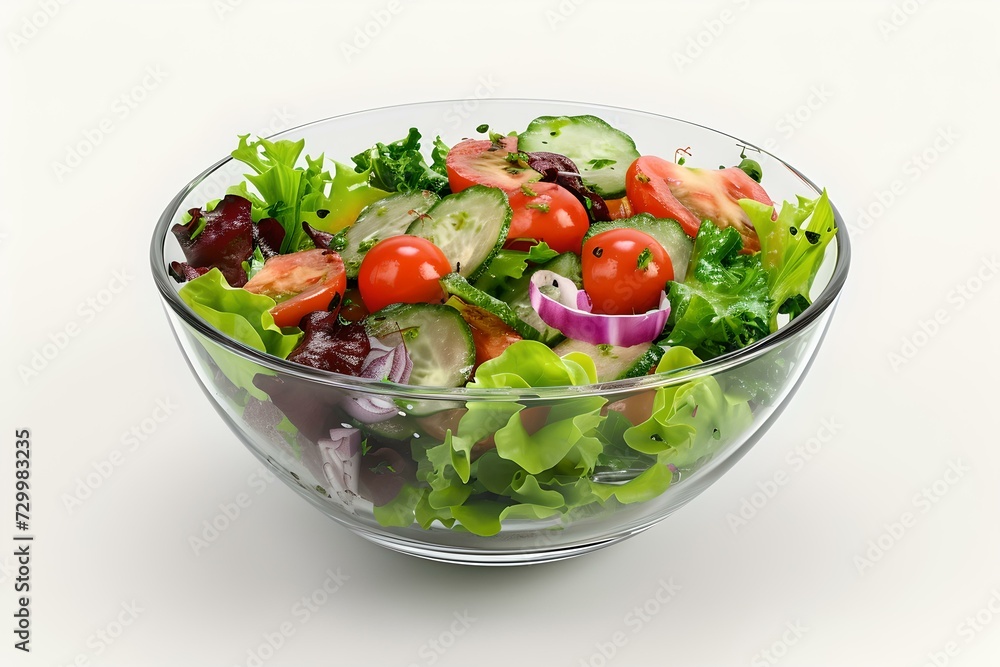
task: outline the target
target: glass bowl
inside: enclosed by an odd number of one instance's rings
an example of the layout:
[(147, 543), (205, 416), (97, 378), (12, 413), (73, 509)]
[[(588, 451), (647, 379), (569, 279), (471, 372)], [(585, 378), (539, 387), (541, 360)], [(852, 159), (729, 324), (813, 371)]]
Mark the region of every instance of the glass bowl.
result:
[[(801, 315), (757, 343), (696, 366), (630, 379), (586, 386), (521, 389), (438, 389), (386, 383), (320, 371), (273, 357), (225, 336), (201, 320), (178, 296), (179, 285), (167, 274), (170, 261), (184, 259), (169, 229), (187, 210), (223, 196), (226, 188), (243, 180), (244, 166), (227, 157), (197, 176), (167, 205), (153, 233), (151, 267), (169, 322), (186, 361), (216, 411), (251, 452), (280, 479), (332, 519), (372, 542), (413, 556), (465, 564), (508, 565), (542, 562), (580, 555), (619, 542), (662, 521), (716, 481), (760, 439), (790, 401), (822, 344), (850, 265), (850, 245), (842, 218), (836, 212), (837, 232), (814, 283), (811, 304)], [(475, 515), (434, 510), (447, 503), (427, 491), (428, 450), (440, 451), (447, 429), (469, 410), (542, 408), (553, 414), (628, 415), (628, 407), (669, 395), (721, 397), (742, 414), (737, 426), (722, 432), (691, 418), (690, 437), (699, 443), (697, 458), (676, 464), (646, 463), (603, 469), (599, 466), (576, 480), (559, 477), (556, 468), (533, 476), (521, 470), (504, 490), (490, 487), (487, 471), (507, 464), (494, 450), (474, 451), (470, 484), (484, 470), (474, 505)], [(451, 146), (485, 122), (497, 130), (523, 129), (536, 116), (594, 114), (632, 136), (642, 154), (670, 157), (678, 147), (692, 147), (695, 167), (729, 164), (745, 149), (762, 165), (765, 187), (774, 201), (819, 195), (815, 185), (794, 168), (754, 145), (703, 126), (655, 114), (605, 106), (554, 101), (497, 99), (429, 102), (374, 109), (321, 120), (279, 133), (275, 138), (306, 139), (306, 151), (343, 161), (375, 143), (405, 136), (410, 127), (420, 128), (427, 144), (438, 134)], [(329, 430), (356, 425), (342, 407), (351, 397), (394, 402), (399, 409), (393, 417), (366, 429), (366, 453), (352, 460), (359, 488), (346, 489), (334, 466)], [(594, 437), (606, 451), (627, 451), (621, 428), (606, 428)], [(639, 474), (657, 490), (634, 484)], [(538, 446), (560, 446), (564, 443), (542, 439)]]

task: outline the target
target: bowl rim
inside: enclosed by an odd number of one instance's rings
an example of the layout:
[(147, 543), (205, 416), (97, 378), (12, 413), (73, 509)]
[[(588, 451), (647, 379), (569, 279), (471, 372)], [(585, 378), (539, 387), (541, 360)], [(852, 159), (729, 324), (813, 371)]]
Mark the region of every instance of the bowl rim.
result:
[[(835, 305), (845, 284), (851, 261), (851, 246), (847, 226), (835, 204), (831, 200), (837, 231), (836, 262), (829, 282), (813, 302), (798, 316), (774, 332), (743, 348), (713, 358), (700, 364), (634, 378), (577, 386), (534, 387), (525, 389), (500, 388), (496, 389), (461, 387), (425, 387), (373, 380), (316, 369), (273, 356), (227, 336), (204, 321), (179, 297), (174, 280), (168, 273), (165, 252), (167, 235), (182, 202), (206, 178), (234, 158), (228, 155), (203, 171), (185, 185), (170, 201), (161, 214), (153, 231), (149, 257), (154, 281), (166, 305), (190, 327), (216, 344), (262, 367), (306, 381), (347, 390), (419, 400), (508, 400), (512, 398), (551, 399), (597, 394), (606, 395), (677, 384), (726, 371), (746, 364), (770, 352), (808, 328)], [(301, 124), (273, 134), (267, 138), (282, 137), (315, 125), (378, 111), (476, 101), (480, 104), (548, 104), (593, 111), (622, 112), (675, 122), (703, 129), (728, 138), (770, 157), (788, 169), (818, 195), (822, 190), (798, 169), (761, 147), (735, 136), (698, 123), (658, 113), (617, 106), (577, 101), (535, 98), (490, 98), (481, 100), (463, 99), (429, 100), (381, 106), (339, 114)]]

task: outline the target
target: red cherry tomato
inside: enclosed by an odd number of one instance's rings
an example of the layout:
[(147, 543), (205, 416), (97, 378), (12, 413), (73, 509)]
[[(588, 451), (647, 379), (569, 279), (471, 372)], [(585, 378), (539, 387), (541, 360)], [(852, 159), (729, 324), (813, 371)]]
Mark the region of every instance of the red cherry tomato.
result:
[(625, 174), (627, 195), (635, 211), (649, 213), (660, 218), (672, 218), (680, 223), (689, 236), (695, 237), (702, 220), (709, 219), (721, 228), (734, 227), (742, 234), (744, 252), (754, 252), (760, 249), (759, 241), (747, 215), (737, 203), (739, 199), (749, 198), (768, 205), (774, 204), (762, 187), (737, 167), (718, 170), (692, 169), (654, 156), (643, 156), (634, 161)]
[(316, 248), (268, 258), (260, 271), (244, 285), (244, 289), (254, 293), (269, 295), (279, 302), (269, 311), (279, 327), (296, 327), (304, 316), (315, 311), (330, 310), (335, 313), (339, 310), (346, 287), (346, 276), (344, 264), (339, 254), (334, 251)]
[(555, 183), (539, 182), (525, 185), (510, 194), (509, 199), (513, 214), (505, 248), (524, 250), (539, 242), (545, 242), (556, 252), (579, 252), (583, 238), (589, 226), (589, 219), (586, 209), (572, 193)]
[(517, 136), (509, 136), (502, 139), (498, 147), (489, 140), (468, 139), (457, 144), (449, 150), (446, 159), (446, 166), (451, 192), (457, 192), (476, 184), (499, 188), (511, 193), (526, 183), (539, 180), (542, 175), (532, 169), (508, 161), (507, 156), (517, 150)]
[(393, 303), (431, 303), (444, 301), (445, 294), (438, 280), (453, 270), (442, 250), (425, 238), (399, 234), (380, 241), (367, 252), (359, 268), (358, 285), (365, 305), (371, 313)]
[(597, 234), (586, 241), (581, 256), (584, 288), (593, 303), (593, 312), (608, 314), (638, 314), (657, 308), (666, 283), (673, 278), (673, 268), (669, 256), (661, 245), (649, 235), (634, 229), (618, 228)]

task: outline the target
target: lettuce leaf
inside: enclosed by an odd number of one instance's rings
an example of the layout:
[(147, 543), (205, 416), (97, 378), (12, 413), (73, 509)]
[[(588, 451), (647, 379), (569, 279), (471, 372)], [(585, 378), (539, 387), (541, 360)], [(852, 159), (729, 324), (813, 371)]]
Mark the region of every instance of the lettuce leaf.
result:
[(447, 153), (447, 149), (441, 141), (436, 142), (433, 153), (434, 167), (429, 166), (420, 150), (421, 133), (415, 128), (411, 128), (405, 138), (387, 144), (380, 143), (354, 156), (352, 160), (356, 166), (355, 171), (368, 174), (368, 183), (373, 187), (392, 192), (409, 192), (421, 190), (428, 190), (440, 195), (448, 194), (450, 190), (447, 176), (444, 172), (444, 157)]
[(797, 203), (784, 202), (776, 220), (771, 219), (775, 208), (747, 199), (738, 202), (752, 221), (761, 243), (761, 263), (767, 274), (770, 300), (769, 323), (771, 330), (777, 330), (777, 314), (788, 314), (793, 318), (800, 314), (811, 302), (809, 295), (811, 286), (825, 255), (826, 248), (837, 232), (834, 213), (825, 189), (819, 198), (811, 200), (799, 196)]
[(687, 281), (668, 283), (668, 296), (672, 307), (668, 327), (672, 327), (665, 341), (667, 345), (688, 347), (701, 357), (707, 359), (744, 347), (769, 334), (768, 320), (771, 302), (768, 291), (768, 275), (762, 267), (759, 254), (740, 254), (742, 240), (736, 228), (719, 229), (713, 222), (704, 221), (696, 237)]
[[(388, 193), (369, 186), (367, 174), (358, 175), (349, 167), (335, 162), (335, 176), (324, 169), (324, 154), (314, 158), (305, 156), (306, 168), (295, 166), (304, 148), (304, 139), (294, 142), (287, 140), (272, 141), (261, 138), (251, 143), (248, 135), (240, 135), (238, 147), (232, 152), (233, 158), (249, 166), (253, 172), (245, 175), (248, 180), (226, 191), (248, 199), (253, 203), (252, 215), (255, 222), (265, 217), (273, 217), (280, 222), (286, 232), (279, 252), (283, 254), (313, 247), (312, 241), (303, 229), (302, 222), (307, 222), (312, 226), (323, 231), (335, 232), (352, 223), (365, 205), (382, 198)], [(258, 194), (251, 192), (247, 183), (253, 186)]]
[[(624, 440), (633, 449), (644, 454), (655, 455), (660, 463), (683, 467), (692, 465), (700, 459), (713, 453), (739, 435), (752, 424), (752, 413), (744, 396), (726, 394), (715, 377), (704, 376), (681, 385), (662, 387), (656, 390), (652, 415), (649, 419), (625, 431)], [(664, 354), (655, 371), (660, 372), (694, 366), (703, 362), (691, 350), (683, 347), (673, 347)]]
[[(219, 269), (214, 268), (205, 274), (186, 283), (179, 291), (180, 298), (201, 318), (220, 332), (257, 350), (285, 359), (297, 345), (302, 334), (297, 328), (282, 329), (275, 325), (269, 310), (275, 305), (275, 301), (269, 297), (248, 292), (242, 289), (230, 287)], [(229, 380), (258, 399), (268, 400), (268, 396), (253, 384), (253, 376), (266, 371), (256, 365), (206, 341), (205, 349)]]

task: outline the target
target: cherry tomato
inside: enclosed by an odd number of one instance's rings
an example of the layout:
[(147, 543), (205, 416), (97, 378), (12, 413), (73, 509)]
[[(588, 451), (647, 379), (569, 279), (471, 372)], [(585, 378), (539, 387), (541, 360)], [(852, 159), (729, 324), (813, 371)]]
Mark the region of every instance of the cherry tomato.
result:
[(591, 299), (594, 312), (608, 314), (626, 314), (641, 313), (657, 308), (666, 283), (673, 278), (673, 268), (669, 256), (661, 245), (649, 235), (634, 229), (618, 228), (599, 233), (587, 240), (581, 256), (584, 288)]
[(507, 156), (517, 150), (517, 136), (504, 137), (497, 147), (489, 140), (468, 139), (450, 148), (446, 158), (446, 168), (451, 192), (457, 192), (476, 184), (499, 188), (511, 193), (526, 183), (539, 180), (542, 175), (532, 169), (508, 161)]
[(525, 251), (537, 242), (545, 242), (556, 252), (579, 252), (583, 238), (589, 226), (589, 219), (586, 209), (572, 193), (555, 183), (539, 182), (524, 185), (508, 195), (513, 215), (505, 247)]
[(339, 254), (334, 251), (316, 248), (268, 258), (260, 271), (244, 285), (244, 289), (254, 293), (269, 295), (278, 302), (270, 311), (278, 327), (296, 327), (304, 316), (315, 311), (329, 310), (335, 313), (339, 310), (346, 287), (346, 276), (344, 264)]
[(649, 213), (660, 218), (672, 218), (680, 223), (688, 235), (695, 238), (702, 219), (709, 219), (721, 228), (734, 227), (742, 234), (744, 252), (755, 252), (760, 249), (759, 241), (747, 215), (737, 203), (739, 199), (749, 198), (768, 205), (774, 204), (761, 186), (736, 167), (718, 170), (692, 169), (654, 156), (643, 156), (634, 161), (625, 174), (627, 195), (635, 211)]
[(453, 270), (443, 251), (427, 239), (409, 235), (399, 235), (386, 238), (375, 245), (367, 252), (359, 267), (358, 284), (364, 304), (372, 313), (392, 303), (429, 303), (442, 302), (446, 296), (438, 280)]

